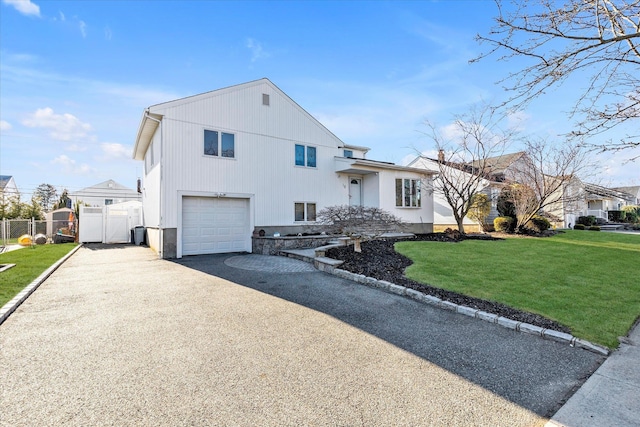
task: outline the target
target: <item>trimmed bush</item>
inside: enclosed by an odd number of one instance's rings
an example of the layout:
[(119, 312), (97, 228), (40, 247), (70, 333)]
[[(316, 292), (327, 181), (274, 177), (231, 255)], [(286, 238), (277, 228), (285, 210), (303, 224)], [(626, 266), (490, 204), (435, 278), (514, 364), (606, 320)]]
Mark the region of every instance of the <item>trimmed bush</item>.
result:
[(581, 224), (586, 226), (590, 226), (595, 224), (596, 222), (596, 217), (594, 216), (581, 216), (577, 218), (576, 224)]
[(531, 220), (527, 222), (526, 227), (531, 229), (539, 233), (543, 232), (547, 230), (551, 227), (551, 223), (545, 218), (536, 214)]
[(625, 221), (626, 216), (626, 212), (625, 211), (617, 210), (609, 210), (608, 213), (608, 220), (614, 222), (621, 222)]
[(576, 230), (585, 230), (585, 228), (586, 228), (584, 224), (578, 223), (579, 224), (575, 224), (573, 228)]
[(598, 226), (592, 226), (588, 228), (588, 230), (593, 231), (601, 231), (601, 228)]
[(496, 217), (494, 220), (494, 227), (496, 231), (501, 232), (506, 232), (508, 233), (513, 231), (515, 224), (514, 218), (510, 217), (502, 216), (504, 217)]
[(630, 212), (626, 212), (626, 222), (631, 223), (635, 223), (639, 222), (639, 218), (637, 213), (634, 211), (628, 211)]

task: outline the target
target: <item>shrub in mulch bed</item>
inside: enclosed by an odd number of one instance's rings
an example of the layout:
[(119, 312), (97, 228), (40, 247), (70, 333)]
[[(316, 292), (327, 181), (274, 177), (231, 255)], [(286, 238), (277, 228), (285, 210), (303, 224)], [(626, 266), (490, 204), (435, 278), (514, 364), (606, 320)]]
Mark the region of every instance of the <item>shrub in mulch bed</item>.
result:
[(446, 232), (425, 234), (405, 239), (377, 239), (362, 243), (362, 252), (358, 253), (350, 246), (328, 249), (327, 257), (344, 261), (340, 268), (351, 272), (386, 281), (422, 292), (456, 304), (470, 307), (517, 321), (531, 324), (545, 328), (567, 333), (570, 333), (570, 329), (554, 321), (539, 315), (518, 310), (500, 303), (480, 299), (467, 296), (454, 292), (413, 281), (404, 276), (404, 270), (413, 262), (408, 258), (394, 251), (394, 243), (400, 240), (405, 241), (435, 241), (456, 243), (466, 239), (501, 240), (487, 235), (464, 235)]

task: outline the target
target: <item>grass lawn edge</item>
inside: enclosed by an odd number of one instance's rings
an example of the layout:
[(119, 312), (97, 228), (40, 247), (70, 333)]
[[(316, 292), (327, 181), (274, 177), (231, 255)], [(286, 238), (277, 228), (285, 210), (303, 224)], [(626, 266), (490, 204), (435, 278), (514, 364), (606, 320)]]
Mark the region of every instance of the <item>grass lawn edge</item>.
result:
[(69, 258), (83, 246), (81, 242), (74, 248), (48, 268), (22, 290), (15, 296), (0, 308), (0, 325), (32, 294), (39, 286)]
[[(472, 293), (467, 293), (455, 286), (450, 287), (448, 286), (441, 286), (437, 285), (430, 285), (439, 288), (446, 289), (466, 295), (471, 295), (471, 296), (489, 301), (495, 301), (529, 312), (538, 314), (559, 322), (570, 327), (571, 330), (574, 331), (574, 326), (584, 326), (584, 325), (565, 321), (568, 319), (560, 316), (555, 316), (552, 314), (562, 314), (561, 312), (555, 313), (551, 312), (551, 316), (544, 310), (541, 311), (535, 307), (527, 307), (527, 303), (523, 306), (517, 304), (515, 305), (503, 298), (488, 298), (484, 295), (478, 295), (478, 292)], [(575, 336), (580, 337), (580, 339), (587, 340), (598, 343), (598, 345), (604, 345), (611, 349), (619, 347), (620, 341), (620, 336), (624, 336), (624, 334), (618, 332), (619, 337), (615, 340), (617, 344), (613, 344), (613, 338), (605, 336), (606, 330), (601, 331), (598, 329), (594, 329), (595, 333), (593, 334), (584, 334), (584, 331), (580, 332), (580, 328), (575, 329), (578, 333), (572, 332)], [(557, 243), (571, 243), (578, 242), (586, 246), (597, 246), (591, 243), (587, 244), (581, 241), (584, 239), (567, 239), (566, 237), (558, 236), (554, 236), (553, 238), (549, 238), (548, 242), (553, 242), (554, 239), (558, 238)], [(407, 268), (409, 271), (412, 267), (421, 265), (421, 263), (425, 265), (424, 260), (419, 260), (419, 258), (414, 258), (413, 254), (407, 253), (409, 251), (399, 251), (396, 247), (395, 249), (400, 253), (410, 258), (413, 262), (412, 266)], [(633, 246), (629, 246), (621, 243), (622, 246), (610, 247), (610, 249), (621, 250), (627, 250), (638, 251), (637, 241), (633, 238)], [(420, 283), (431, 283), (431, 281), (427, 280), (423, 277), (421, 278), (409, 273), (407, 277)], [(630, 325), (630, 330), (639, 320), (638, 312), (634, 313), (634, 318)], [(483, 260), (478, 266), (495, 269), (494, 263), (490, 264), (486, 264)], [(590, 336), (595, 334), (601, 334), (604, 339), (598, 339), (592, 340)], [(506, 238), (505, 241), (519, 242), (524, 240)], [(544, 239), (539, 241), (541, 245), (548, 240)], [(561, 259), (562, 255), (554, 257), (557, 259)], [(600, 244), (603, 248), (608, 249), (605, 245)], [(415, 243), (407, 242), (408, 246)], [(567, 232), (567, 237), (568, 237), (571, 232)], [(475, 245), (482, 243), (473, 243)], [(495, 288), (499, 291), (500, 291), (500, 288)], [(579, 256), (576, 260), (580, 260)], [(636, 297), (634, 301), (638, 301)], [(581, 270), (584, 267), (580, 266)], [(475, 254), (471, 254), (470, 257), (474, 255)], [(628, 263), (628, 257), (627, 259), (627, 265)], [(472, 243), (467, 243), (471, 245)], [(609, 331), (610, 336), (611, 331)]]

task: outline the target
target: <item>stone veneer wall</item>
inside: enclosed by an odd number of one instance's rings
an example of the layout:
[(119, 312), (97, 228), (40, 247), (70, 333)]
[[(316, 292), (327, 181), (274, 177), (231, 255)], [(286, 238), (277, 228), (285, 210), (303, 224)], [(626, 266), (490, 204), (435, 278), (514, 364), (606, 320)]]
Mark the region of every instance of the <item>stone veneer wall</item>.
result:
[(339, 236), (331, 235), (320, 235), (318, 236), (284, 236), (280, 237), (266, 236), (262, 237), (258, 236), (252, 236), (252, 253), (266, 255), (275, 255), (283, 250), (307, 248), (314, 248), (326, 245), (335, 240)]

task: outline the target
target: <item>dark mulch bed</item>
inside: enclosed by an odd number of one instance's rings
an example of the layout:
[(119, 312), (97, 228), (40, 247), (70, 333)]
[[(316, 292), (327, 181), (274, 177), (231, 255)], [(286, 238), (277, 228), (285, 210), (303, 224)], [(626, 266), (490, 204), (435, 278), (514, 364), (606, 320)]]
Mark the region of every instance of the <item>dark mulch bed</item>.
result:
[[(352, 246), (335, 248), (330, 249), (327, 253), (328, 257), (344, 261), (340, 268), (351, 272), (386, 281), (422, 292), (459, 305), (467, 306), (515, 320), (566, 333), (570, 333), (569, 328), (556, 322), (539, 315), (518, 310), (499, 303), (466, 296), (450, 291), (416, 282), (404, 276), (404, 269), (413, 263), (408, 258), (394, 251), (394, 244), (398, 239), (379, 239), (362, 243), (362, 253), (355, 253)], [(497, 240), (489, 236), (479, 235), (470, 235), (462, 236), (458, 234), (431, 233), (404, 240), (439, 241), (455, 243), (465, 239)]]

